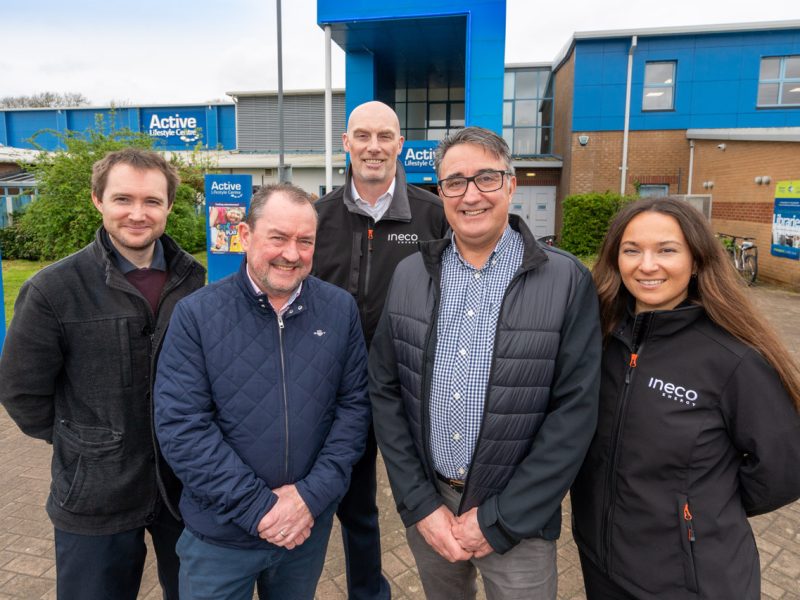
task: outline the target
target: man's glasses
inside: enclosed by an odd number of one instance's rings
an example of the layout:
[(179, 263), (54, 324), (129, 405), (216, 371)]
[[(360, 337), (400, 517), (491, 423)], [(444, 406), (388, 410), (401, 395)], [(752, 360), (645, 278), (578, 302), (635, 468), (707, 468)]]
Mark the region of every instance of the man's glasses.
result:
[(466, 193), (469, 183), (473, 182), (476, 188), (482, 192), (492, 192), (502, 188), (505, 175), (513, 175), (513, 173), (499, 170), (487, 170), (471, 177), (455, 176), (444, 179), (439, 181), (438, 185), (441, 190), (443, 195), (447, 197), (456, 197), (464, 195)]

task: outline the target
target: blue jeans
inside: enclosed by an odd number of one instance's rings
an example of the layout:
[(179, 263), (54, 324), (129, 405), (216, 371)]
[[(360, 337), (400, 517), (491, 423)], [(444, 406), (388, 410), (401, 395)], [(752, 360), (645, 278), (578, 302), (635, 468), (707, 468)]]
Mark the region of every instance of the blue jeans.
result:
[(335, 507), (332, 505), (316, 518), (309, 538), (301, 545), (291, 550), (271, 545), (265, 548), (251, 549), (224, 547), (201, 540), (186, 529), (178, 542), (177, 549), (180, 560), (180, 600), (252, 600), (254, 585), (258, 584), (259, 597), (263, 599), (290, 600), (313, 600), (319, 578), (323, 568)]
[(175, 546), (183, 530), (183, 525), (174, 518), (166, 507), (161, 507), (150, 525), (119, 533), (106, 535), (82, 535), (55, 529), (55, 546), (57, 581), (57, 596), (59, 600), (106, 600), (111, 597), (117, 600), (135, 600), (139, 591), (146, 554), (144, 535), (145, 528), (150, 532), (157, 560), (158, 577), (166, 600), (178, 600), (178, 576), (179, 566)]

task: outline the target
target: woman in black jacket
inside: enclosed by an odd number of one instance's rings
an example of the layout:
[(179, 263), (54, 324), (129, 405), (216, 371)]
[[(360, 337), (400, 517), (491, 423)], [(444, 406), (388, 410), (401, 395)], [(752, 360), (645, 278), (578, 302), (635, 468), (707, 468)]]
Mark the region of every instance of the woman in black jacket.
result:
[(598, 430), (572, 490), (573, 532), (580, 551), (588, 599), (725, 599), (759, 600), (760, 574), (758, 554), (747, 517), (776, 509), (800, 497), (800, 375), (787, 350), (747, 299), (742, 283), (702, 215), (684, 201), (662, 198), (638, 201), (624, 208), (612, 222), (594, 270), (603, 321), (604, 349)]

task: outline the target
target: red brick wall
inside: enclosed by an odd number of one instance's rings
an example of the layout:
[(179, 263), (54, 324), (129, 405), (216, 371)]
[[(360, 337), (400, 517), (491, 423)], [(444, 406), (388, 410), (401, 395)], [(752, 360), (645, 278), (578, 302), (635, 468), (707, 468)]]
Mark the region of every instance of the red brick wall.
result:
[[(692, 193), (710, 193), (712, 197), (712, 227), (717, 231), (755, 237), (759, 250), (759, 277), (775, 280), (800, 288), (800, 261), (770, 256), (770, 250), (775, 190), (776, 182), (782, 180), (800, 180), (800, 143), (782, 142), (759, 142), (716, 140), (696, 140), (695, 145), (695, 161)], [(769, 184), (755, 184), (755, 178), (769, 176), (771, 180)], [(713, 188), (704, 189), (702, 183), (713, 182)], [(726, 144), (724, 151), (717, 146), (722, 143)]]
[[(685, 193), (687, 185), (689, 154), (689, 147), (683, 130), (670, 131), (634, 131), (629, 133), (628, 170), (625, 193), (633, 195), (636, 191), (636, 183), (659, 184), (668, 184), (670, 194)], [(623, 132), (619, 131), (601, 132), (575, 132), (572, 136), (572, 170), (566, 194), (610, 191), (619, 192), (622, 160)], [(587, 146), (581, 146), (578, 141), (578, 135), (589, 135)]]

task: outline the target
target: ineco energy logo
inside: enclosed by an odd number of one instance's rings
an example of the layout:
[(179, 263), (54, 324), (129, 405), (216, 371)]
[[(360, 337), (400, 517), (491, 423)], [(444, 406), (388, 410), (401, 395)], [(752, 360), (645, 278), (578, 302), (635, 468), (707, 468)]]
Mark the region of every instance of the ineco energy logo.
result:
[(698, 393), (694, 390), (686, 387), (661, 380), (657, 378), (651, 377), (648, 382), (648, 388), (660, 391), (662, 396), (689, 406), (694, 407), (698, 399)]

